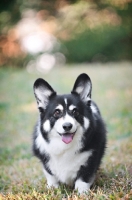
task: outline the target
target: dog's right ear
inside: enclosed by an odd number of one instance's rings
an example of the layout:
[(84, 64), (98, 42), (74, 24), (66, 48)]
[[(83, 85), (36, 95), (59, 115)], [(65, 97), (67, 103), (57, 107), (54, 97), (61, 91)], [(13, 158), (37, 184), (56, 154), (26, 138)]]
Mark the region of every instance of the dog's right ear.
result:
[(84, 74), (80, 74), (77, 78), (74, 85), (73, 89), (71, 93), (76, 93), (81, 96), (82, 101), (86, 103), (87, 102), (90, 100), (91, 100), (91, 96), (92, 86), (91, 80), (89, 76), (87, 74), (83, 73)]
[(56, 93), (50, 85), (44, 80), (40, 78), (36, 80), (34, 84), (34, 93), (38, 106), (38, 108), (41, 112), (41, 110), (45, 110), (48, 104), (49, 100), (50, 97), (54, 95), (56, 95)]

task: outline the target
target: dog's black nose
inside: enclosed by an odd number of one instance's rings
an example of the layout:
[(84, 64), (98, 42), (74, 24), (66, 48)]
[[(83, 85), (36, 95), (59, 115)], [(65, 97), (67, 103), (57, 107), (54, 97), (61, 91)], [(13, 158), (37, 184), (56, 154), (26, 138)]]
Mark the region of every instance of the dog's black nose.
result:
[(63, 129), (66, 131), (70, 131), (72, 127), (72, 124), (68, 122), (63, 124)]

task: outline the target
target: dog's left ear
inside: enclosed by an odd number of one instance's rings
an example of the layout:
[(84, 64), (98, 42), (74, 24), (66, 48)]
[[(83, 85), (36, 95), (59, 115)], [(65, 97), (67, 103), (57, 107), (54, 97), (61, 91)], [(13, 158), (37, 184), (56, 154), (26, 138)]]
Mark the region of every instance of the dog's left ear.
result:
[(71, 93), (75, 93), (79, 94), (82, 100), (82, 101), (86, 102), (90, 100), (91, 98), (92, 85), (91, 80), (89, 76), (87, 74), (83, 73), (84, 74), (80, 74), (77, 78), (74, 85), (73, 90), (72, 89)]

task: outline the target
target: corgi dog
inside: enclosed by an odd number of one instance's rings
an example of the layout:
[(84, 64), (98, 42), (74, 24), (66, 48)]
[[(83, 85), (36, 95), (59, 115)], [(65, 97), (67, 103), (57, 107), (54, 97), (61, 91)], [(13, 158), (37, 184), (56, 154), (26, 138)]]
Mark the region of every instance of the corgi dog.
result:
[(90, 77), (86, 74), (83, 73), (77, 77), (72, 90), (70, 94), (58, 95), (48, 82), (40, 78), (35, 81), (34, 86), (34, 92), (36, 100), (38, 105), (39, 113), (39, 117), (33, 133), (33, 149), (34, 155), (38, 157), (41, 161), (43, 166), (43, 170), (46, 178), (48, 187), (53, 187), (57, 188), (60, 182), (71, 186), (81, 194), (87, 192), (90, 188), (93, 183), (97, 171), (99, 167), (106, 148), (106, 127), (103, 120), (99, 109), (93, 100), (91, 99), (92, 85)]

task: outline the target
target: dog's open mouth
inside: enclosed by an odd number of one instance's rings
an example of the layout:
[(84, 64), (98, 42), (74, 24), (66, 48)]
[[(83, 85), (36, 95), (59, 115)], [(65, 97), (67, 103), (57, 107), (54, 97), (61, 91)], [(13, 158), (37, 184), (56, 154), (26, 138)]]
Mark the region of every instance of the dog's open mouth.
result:
[(72, 142), (73, 138), (75, 134), (75, 132), (73, 133), (67, 133), (62, 135), (62, 141), (67, 144), (70, 144), (68, 143)]
[(60, 134), (60, 133), (58, 134), (62, 137), (62, 141), (67, 144), (70, 144), (68, 143), (72, 142), (73, 139), (76, 131), (74, 133), (70, 133)]

